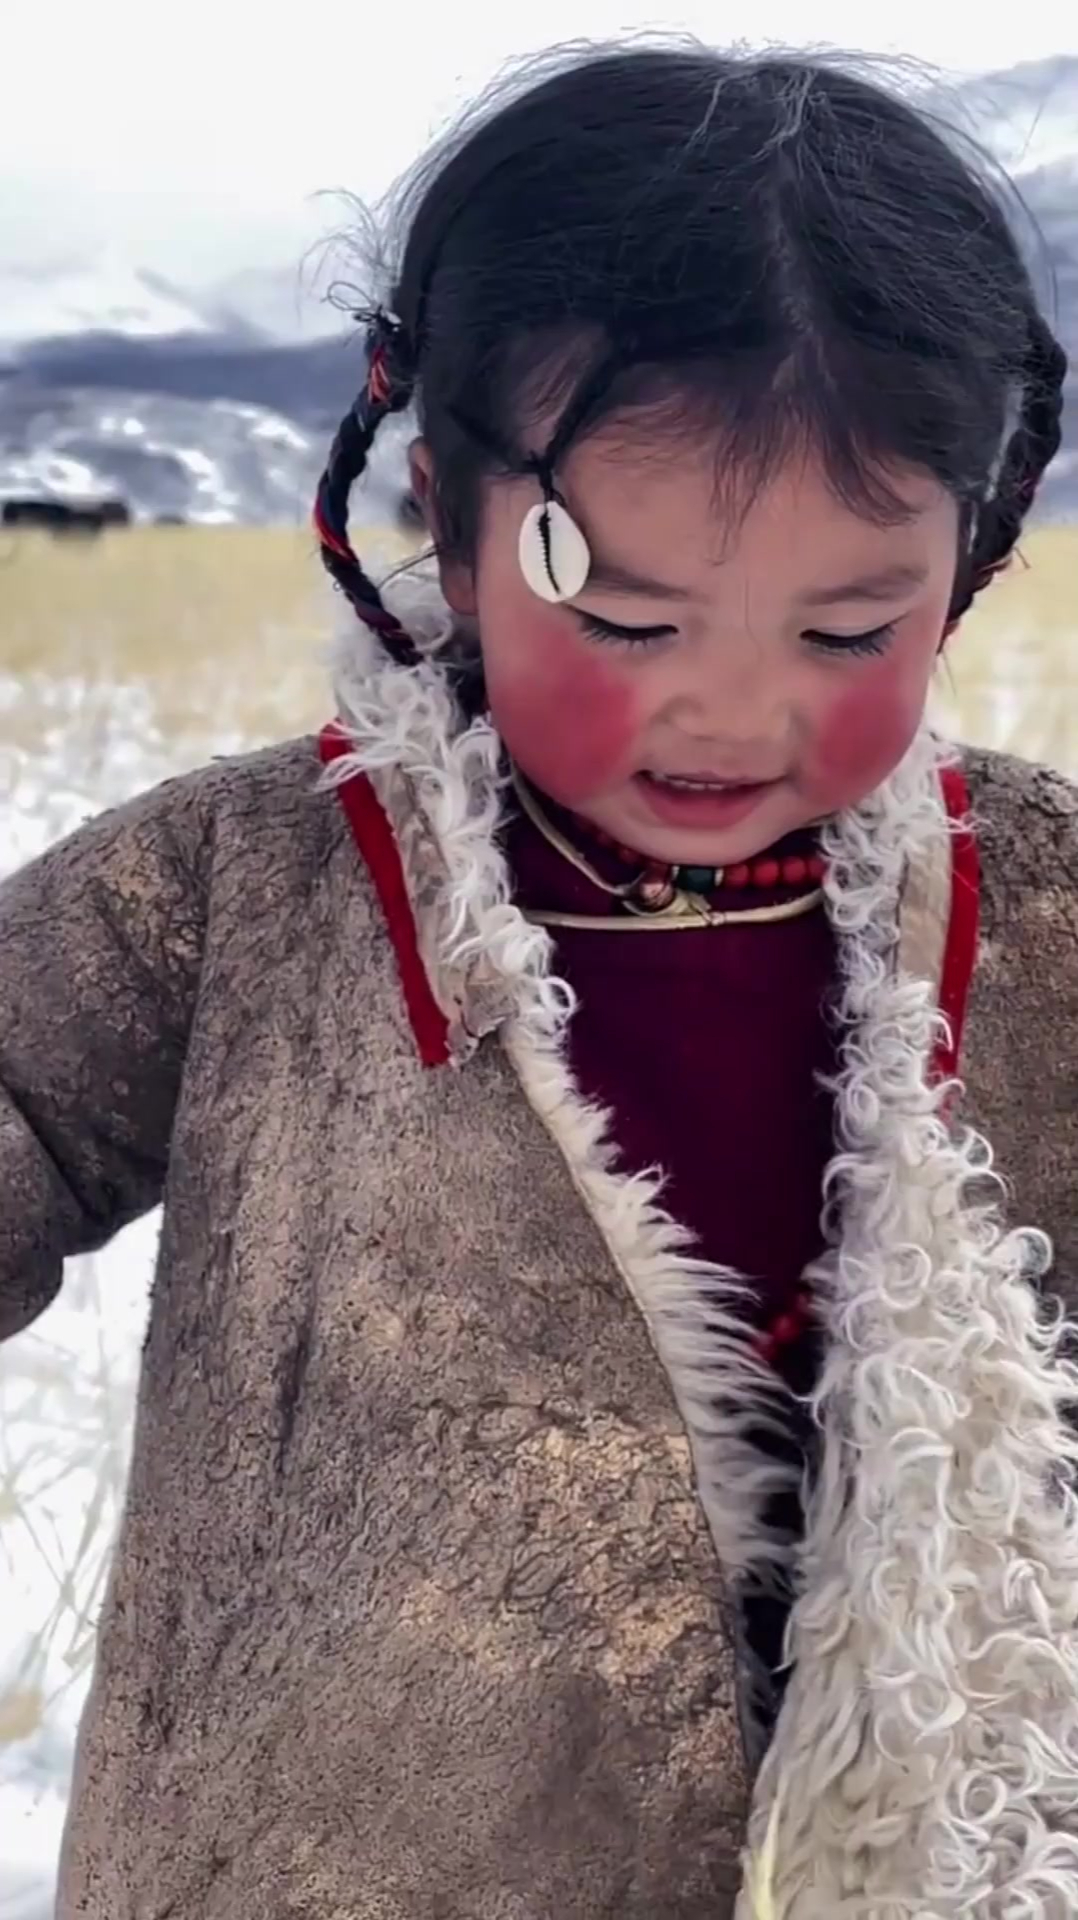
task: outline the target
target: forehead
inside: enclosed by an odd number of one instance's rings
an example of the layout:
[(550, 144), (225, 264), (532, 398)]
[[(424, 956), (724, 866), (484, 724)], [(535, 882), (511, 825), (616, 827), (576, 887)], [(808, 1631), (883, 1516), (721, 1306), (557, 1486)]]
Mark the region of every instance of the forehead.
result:
[(953, 562), (958, 506), (931, 476), (909, 469), (880, 470), (898, 511), (884, 520), (839, 498), (821, 463), (810, 454), (794, 454), (754, 487), (722, 472), (714, 451), (634, 448), (630, 441), (597, 434), (567, 454), (557, 481), (597, 555), (671, 583), (687, 593), (714, 593), (718, 575), (730, 581), (750, 575), (787, 591), (808, 590), (830, 578), (896, 565), (923, 566)]

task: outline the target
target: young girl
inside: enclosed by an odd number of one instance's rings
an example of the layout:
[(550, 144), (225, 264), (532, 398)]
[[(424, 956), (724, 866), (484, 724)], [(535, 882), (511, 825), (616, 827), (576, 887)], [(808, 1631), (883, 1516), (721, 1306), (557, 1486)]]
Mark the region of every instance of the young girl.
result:
[[(200, 771), (90, 824), (3, 890), (0, 1282), (5, 1331), (23, 1328), (57, 1291), (62, 1262), (165, 1201), (129, 1494), (81, 1740), (61, 1877), (61, 1920), (707, 1920), (765, 1914), (795, 1920), (1062, 1920), (1078, 1911), (1078, 1447), (1066, 1416), (1078, 1390), (1052, 1305), (1077, 1261), (1078, 794), (1047, 772), (937, 743), (922, 717), (935, 661), (974, 596), (1007, 561), (1059, 433), (1064, 366), (998, 205), (940, 133), (906, 104), (830, 66), (794, 59), (731, 60), (694, 46), (579, 55), (485, 115), (420, 175), (388, 304), (371, 314), (365, 385), (333, 448), (316, 515), (327, 562), (355, 609), (325, 734)], [(441, 593), (405, 574), (383, 600), (349, 548), (345, 507), (382, 420), (413, 401), (419, 413), (412, 474), (437, 550)]]

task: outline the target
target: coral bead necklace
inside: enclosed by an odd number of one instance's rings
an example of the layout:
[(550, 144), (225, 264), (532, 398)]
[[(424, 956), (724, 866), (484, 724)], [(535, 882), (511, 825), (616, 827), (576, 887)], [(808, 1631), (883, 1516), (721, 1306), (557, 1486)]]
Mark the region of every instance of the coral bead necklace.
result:
[[(544, 925), (612, 930), (639, 931), (789, 921), (822, 904), (825, 862), (817, 852), (765, 855), (724, 868), (659, 862), (639, 854), (588, 824), (581, 830), (629, 871), (625, 881), (608, 881), (548, 816), (537, 794), (514, 769), (512, 782), (521, 809), (545, 840), (597, 888), (619, 904), (622, 914), (592, 915), (530, 910), (528, 917)], [(789, 897), (737, 908), (715, 904), (719, 892), (790, 889)]]

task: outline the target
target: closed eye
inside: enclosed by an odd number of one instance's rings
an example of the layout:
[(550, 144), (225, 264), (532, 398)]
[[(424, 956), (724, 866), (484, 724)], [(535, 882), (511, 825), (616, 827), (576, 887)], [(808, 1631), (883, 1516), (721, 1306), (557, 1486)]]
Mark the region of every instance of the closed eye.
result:
[[(631, 645), (646, 645), (677, 636), (678, 630), (674, 625), (627, 626), (575, 608), (574, 613), (585, 633), (596, 640)], [(815, 630), (806, 630), (802, 637), (816, 649), (832, 654), (850, 654), (861, 655), (882, 653), (892, 639), (897, 622), (892, 621), (857, 634), (836, 634)]]
[(583, 631), (596, 640), (626, 643), (632, 645), (644, 645), (675, 636), (678, 628), (670, 625), (661, 625), (642, 627), (624, 626), (578, 609), (574, 609)]
[(811, 645), (821, 651), (836, 654), (879, 654), (885, 651), (894, 634), (897, 622), (892, 621), (861, 633), (843, 635), (826, 633), (816, 630), (806, 630), (802, 637)]

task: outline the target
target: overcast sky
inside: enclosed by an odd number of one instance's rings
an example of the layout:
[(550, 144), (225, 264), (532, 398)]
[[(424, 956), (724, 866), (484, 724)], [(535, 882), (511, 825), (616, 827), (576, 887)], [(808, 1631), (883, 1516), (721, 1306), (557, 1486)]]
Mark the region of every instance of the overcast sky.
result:
[(309, 201), (320, 190), (342, 188), (377, 195), (451, 112), (509, 58), (552, 42), (651, 26), (686, 27), (714, 43), (778, 41), (910, 54), (956, 75), (1078, 50), (1078, 14), (1066, 29), (1058, 0), (1027, 0), (993, 18), (982, 8), (967, 29), (941, 0), (886, 0), (872, 8), (844, 0), (679, 0), (676, 14), (638, 12), (634, 0), (547, 0), (527, 8), (493, 0), (442, 0), (432, 26), (425, 19), (435, 0), (421, 0), (414, 12), (397, 0), (325, 0), (274, 8), (268, 0), (186, 0), (167, 6), (144, 0), (23, 0), (5, 10), (0, 98), (0, 262), (32, 262), (112, 244), (139, 261), (195, 280), (245, 265), (287, 260), (331, 221), (330, 210)]

